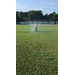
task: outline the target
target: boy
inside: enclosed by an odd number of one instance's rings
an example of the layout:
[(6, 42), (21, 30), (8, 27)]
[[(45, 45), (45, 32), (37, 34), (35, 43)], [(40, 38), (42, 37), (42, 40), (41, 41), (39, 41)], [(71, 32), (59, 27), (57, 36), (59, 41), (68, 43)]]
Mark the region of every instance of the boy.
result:
[(37, 26), (39, 25), (36, 25), (35, 30), (36, 32), (37, 30)]

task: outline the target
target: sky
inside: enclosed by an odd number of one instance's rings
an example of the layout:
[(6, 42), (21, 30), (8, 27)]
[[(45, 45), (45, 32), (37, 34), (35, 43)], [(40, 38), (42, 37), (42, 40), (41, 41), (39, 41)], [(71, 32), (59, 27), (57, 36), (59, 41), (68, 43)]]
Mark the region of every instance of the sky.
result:
[(29, 12), (27, 11), (34, 10), (41, 10), (44, 15), (46, 14), (50, 14), (51, 13), (55, 10), (56, 13), (58, 13), (58, 0), (16, 0), (16, 11)]

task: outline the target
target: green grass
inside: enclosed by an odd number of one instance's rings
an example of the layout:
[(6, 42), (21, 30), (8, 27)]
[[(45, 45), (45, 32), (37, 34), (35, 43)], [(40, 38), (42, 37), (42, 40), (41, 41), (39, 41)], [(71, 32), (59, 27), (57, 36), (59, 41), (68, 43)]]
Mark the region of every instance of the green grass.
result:
[(22, 25), (16, 25), (16, 75), (58, 75), (58, 26), (38, 26), (37, 32), (33, 31), (31, 31), (33, 27), (34, 29), (35, 27), (36, 26)]

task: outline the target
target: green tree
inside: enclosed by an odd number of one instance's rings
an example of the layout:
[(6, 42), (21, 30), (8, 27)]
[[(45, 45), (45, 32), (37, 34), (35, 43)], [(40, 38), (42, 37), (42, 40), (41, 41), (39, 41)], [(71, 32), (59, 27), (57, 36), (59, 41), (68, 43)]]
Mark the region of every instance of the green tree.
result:
[(42, 20), (43, 18), (43, 14), (41, 10), (35, 12), (38, 14), (36, 14), (37, 18), (35, 19), (39, 20)]
[(54, 19), (56, 21), (58, 21), (58, 14), (55, 14)]
[(55, 21), (55, 18), (56, 12), (52, 12), (54, 13), (50, 13), (48, 16), (48, 20), (49, 19), (53, 21)]
[(32, 11), (29, 11), (28, 16), (29, 14), (29, 19), (32, 20), (36, 19), (35, 18), (35, 14), (33, 9)]
[(18, 15), (19, 17), (19, 21), (24, 21), (23, 14), (22, 10), (21, 13), (20, 11)]
[(48, 18), (48, 14), (45, 14), (44, 17), (45, 20), (49, 19)]
[(33, 21), (34, 20), (41, 20), (43, 16), (42, 11), (41, 10), (37, 11), (31, 10), (33, 11), (29, 11), (28, 16), (29, 14), (29, 19)]
[(37, 11), (32, 10), (28, 12), (24, 12), (20, 11), (21, 12), (16, 11), (16, 22), (27, 21), (32, 20), (30, 21), (39, 20), (47, 20), (58, 21), (58, 14), (55, 13), (57, 12), (50, 13), (49, 15), (47, 14), (43, 15), (42, 11), (41, 10), (37, 10)]
[(29, 19), (29, 17), (28, 12), (23, 12), (23, 17), (24, 21), (30, 20)]
[(19, 15), (18, 17), (19, 12), (16, 12), (16, 22), (19, 22)]

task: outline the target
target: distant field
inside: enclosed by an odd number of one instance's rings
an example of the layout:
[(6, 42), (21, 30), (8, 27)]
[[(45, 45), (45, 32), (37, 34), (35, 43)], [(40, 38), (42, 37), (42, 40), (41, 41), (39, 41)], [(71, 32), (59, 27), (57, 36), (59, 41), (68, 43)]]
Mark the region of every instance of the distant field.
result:
[(16, 75), (58, 75), (58, 26), (43, 26), (39, 25), (37, 30), (38, 30), (37, 32), (33, 31), (35, 30), (35, 26), (31, 25), (33, 26), (29, 25), (16, 25)]
[(44, 25), (44, 24), (40, 26), (58, 26), (58, 24), (52, 25), (53, 24), (48, 24)]

